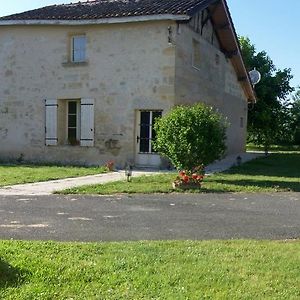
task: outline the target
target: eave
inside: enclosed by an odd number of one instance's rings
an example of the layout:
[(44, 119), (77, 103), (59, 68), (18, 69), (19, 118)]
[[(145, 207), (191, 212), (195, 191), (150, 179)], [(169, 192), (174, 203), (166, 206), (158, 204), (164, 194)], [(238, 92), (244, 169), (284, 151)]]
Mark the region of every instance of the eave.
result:
[(221, 47), (223, 52), (227, 58), (231, 61), (237, 75), (239, 81), (249, 102), (256, 102), (257, 99), (247, 70), (246, 69), (242, 56), (240, 46), (230, 13), (226, 1), (222, 0), (213, 5), (208, 8), (211, 12), (211, 19)]
[(165, 20), (184, 21), (189, 20), (191, 16), (183, 15), (161, 14), (159, 15), (151, 15), (128, 17), (124, 17), (104, 18), (100, 19), (80, 20), (21, 20), (6, 20), (0, 21), (0, 26), (13, 26), (36, 25), (59, 25), (57, 26), (64, 25), (72, 26), (85, 25), (111, 24), (126, 23), (136, 22), (155, 21)]

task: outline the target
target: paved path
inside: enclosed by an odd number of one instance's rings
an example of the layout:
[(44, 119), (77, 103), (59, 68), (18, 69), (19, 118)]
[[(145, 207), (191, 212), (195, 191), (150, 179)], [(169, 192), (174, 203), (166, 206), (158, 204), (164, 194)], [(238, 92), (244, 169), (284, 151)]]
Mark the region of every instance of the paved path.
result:
[(83, 196), (63, 196), (59, 195), (37, 196), (0, 196), (0, 239), (45, 240), (74, 241), (102, 241), (191, 239), (195, 240), (218, 239), (238, 239), (242, 238), (265, 239), (300, 239), (300, 193), (276, 193), (274, 194), (181, 194), (157, 195)]
[[(0, 189), (0, 195), (49, 195), (57, 191), (79, 186), (97, 184), (101, 184), (114, 181), (125, 180), (125, 175), (124, 171), (119, 171), (117, 172), (87, 176), (81, 177), (71, 178), (41, 182), (8, 186)], [(146, 175), (150, 175), (155, 172), (149, 171), (135, 171), (133, 175), (136, 176)]]
[[(9, 186), (0, 189), (0, 195), (49, 195), (56, 191), (58, 191), (70, 188), (84, 185), (95, 184), (102, 184), (108, 182), (121, 180), (125, 180), (125, 176), (124, 171), (119, 171), (117, 172), (80, 177), (57, 180), (42, 182)], [(218, 161), (214, 164), (210, 165), (206, 168), (207, 173), (209, 174), (226, 170), (236, 163), (236, 157), (239, 155), (231, 155), (222, 160)], [(262, 155), (261, 153), (241, 153), (242, 163)], [(158, 172), (149, 170), (145, 171), (139, 170), (141, 171), (134, 171), (132, 176), (150, 175)]]

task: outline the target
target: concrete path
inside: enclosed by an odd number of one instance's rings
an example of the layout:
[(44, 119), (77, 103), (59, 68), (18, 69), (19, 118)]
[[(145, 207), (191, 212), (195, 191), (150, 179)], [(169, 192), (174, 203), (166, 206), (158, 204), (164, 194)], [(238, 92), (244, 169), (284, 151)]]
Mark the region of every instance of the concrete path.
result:
[[(74, 187), (93, 184), (101, 184), (114, 181), (125, 180), (125, 174), (123, 170), (119, 171), (105, 174), (94, 175), (81, 177), (71, 178), (34, 183), (24, 184), (9, 186), (0, 189), (0, 195), (49, 195), (56, 191), (58, 191)], [(236, 163), (237, 154), (229, 156), (222, 160), (218, 161), (211, 165), (206, 168), (206, 172), (208, 175), (216, 172), (220, 172), (230, 168), (230, 167)], [(133, 176), (151, 175), (160, 172), (165, 172), (167, 171), (147, 170), (133, 170)], [(264, 154), (260, 153), (255, 153), (243, 153), (239, 154), (243, 162), (251, 160)]]
[(240, 156), (241, 160), (241, 164), (259, 157), (263, 157), (265, 153), (259, 152), (245, 152), (247, 153), (243, 153), (232, 155), (230, 155), (221, 160), (217, 161), (212, 164), (207, 166), (206, 169), (206, 173), (207, 175), (215, 173), (224, 171), (228, 169), (237, 164), (237, 157)]
[[(7, 186), (0, 189), (0, 195), (49, 195), (57, 191), (79, 186), (97, 184), (101, 184), (114, 181), (125, 180), (125, 175), (124, 171), (118, 171), (116, 172), (81, 177), (62, 179), (58, 180), (54, 180), (43, 182), (32, 183), (15, 185), (11, 186)], [(153, 171), (134, 171), (132, 176), (138, 176), (155, 174)]]
[(74, 241), (115, 241), (138, 240), (179, 240), (238, 239), (300, 239), (300, 193), (232, 194), (221, 194), (173, 194), (97, 196), (81, 195), (16, 196), (0, 196), (0, 239), (43, 240)]

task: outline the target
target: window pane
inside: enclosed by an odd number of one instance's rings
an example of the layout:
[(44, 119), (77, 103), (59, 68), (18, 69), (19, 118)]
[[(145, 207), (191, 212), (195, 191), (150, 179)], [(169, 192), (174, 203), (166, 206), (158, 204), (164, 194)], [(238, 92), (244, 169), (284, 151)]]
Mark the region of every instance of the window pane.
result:
[(76, 114), (77, 112), (77, 102), (73, 101), (72, 102), (68, 102), (68, 114)]
[(69, 115), (68, 118), (68, 127), (72, 127), (76, 128), (77, 126), (77, 115)]
[(141, 138), (140, 141), (140, 152), (143, 153), (149, 153), (149, 150), (150, 140), (146, 138)]
[(140, 152), (149, 152), (150, 129), (149, 131), (150, 127), (147, 123), (147, 125), (141, 125), (140, 128)]
[(150, 125), (141, 125), (140, 130), (140, 138), (148, 138), (150, 137), (149, 126)]
[(149, 153), (150, 149), (149, 150), (150, 143), (150, 139), (149, 141), (150, 135), (150, 112), (148, 112), (144, 111), (146, 112), (141, 112), (141, 116), (140, 133), (140, 152), (147, 153)]
[(144, 111), (145, 112), (141, 112), (141, 124), (149, 125), (150, 123), (150, 112)]
[(153, 125), (155, 123), (155, 119), (161, 117), (162, 116), (162, 112), (160, 111), (154, 111), (152, 115), (152, 123)]
[(76, 101), (68, 101), (67, 108), (68, 108), (67, 117), (68, 135), (67, 137), (69, 142), (71, 142), (71, 143), (77, 140), (78, 136), (78, 102)]
[(76, 132), (76, 128), (68, 128), (68, 140), (71, 141), (75, 141), (77, 139)]
[(72, 57), (75, 62), (85, 61), (86, 57), (86, 37), (84, 36), (76, 36), (74, 37), (73, 38), (73, 42), (72, 49), (73, 57)]
[[(156, 133), (154, 129), (155, 120), (158, 118), (160, 118), (162, 116), (162, 112), (160, 111), (154, 111), (152, 114), (152, 140), (155, 140), (156, 136)], [(151, 152), (156, 152), (153, 148), (152, 143), (151, 144)]]

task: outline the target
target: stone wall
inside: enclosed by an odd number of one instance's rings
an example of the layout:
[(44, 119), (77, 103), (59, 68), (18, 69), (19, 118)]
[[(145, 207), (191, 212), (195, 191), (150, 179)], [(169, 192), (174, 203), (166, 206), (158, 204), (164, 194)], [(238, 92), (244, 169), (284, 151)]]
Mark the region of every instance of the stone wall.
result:
[(228, 152), (229, 154), (245, 151), (247, 115), (247, 100), (230, 60), (220, 51), (218, 42), (213, 30), (210, 22), (208, 21), (203, 28), (197, 26), (197, 21), (191, 20), (190, 24), (180, 24), (177, 31), (176, 42), (175, 100), (175, 104), (189, 104), (197, 102), (202, 102), (214, 107), (227, 118), (229, 125), (227, 132), (227, 140)]
[[(115, 160), (120, 167), (127, 161), (134, 161), (136, 137), (135, 124), (135, 112), (140, 109), (160, 109), (165, 112), (174, 104), (175, 48), (168, 43), (168, 28), (171, 24), (164, 21), (121, 24), (114, 24), (87, 26), (0, 26), (0, 142), (0, 160), (22, 158), (26, 160), (87, 164), (102, 164), (109, 160)], [(95, 147), (85, 147), (65, 145), (59, 141), (58, 146), (45, 146), (45, 99), (58, 99), (60, 103), (68, 99), (80, 99), (89, 98), (95, 99)], [(85, 34), (87, 38), (87, 63), (79, 64), (70, 63), (70, 37), (74, 34)], [(64, 130), (64, 119), (58, 118), (59, 137), (64, 136), (61, 131)]]
[[(226, 116), (230, 124), (228, 131), (228, 153), (235, 153), (244, 150), (247, 119), (247, 102), (231, 63), (219, 49), (218, 41), (209, 22), (203, 27), (199, 28), (199, 20), (204, 17), (197, 16), (198, 23), (194, 18), (189, 24), (177, 24), (172, 21), (141, 22), (124, 24), (109, 24), (82, 26), (0, 26), (0, 160), (9, 159), (23, 159), (33, 161), (57, 162), (83, 164), (103, 164), (109, 160), (113, 160), (122, 168), (127, 161), (134, 162), (136, 153), (136, 113), (140, 110), (163, 110), (164, 114), (175, 104), (190, 104), (200, 101), (213, 106)], [(65, 122), (66, 100), (83, 98), (94, 99), (95, 111), (94, 147), (71, 146), (65, 144)], [(45, 146), (45, 99), (57, 99), (60, 111), (58, 115), (58, 146)], [(70, 37), (75, 34), (85, 34), (87, 38), (87, 63), (75, 64), (70, 62)], [(195, 56), (196, 47), (200, 52)]]

